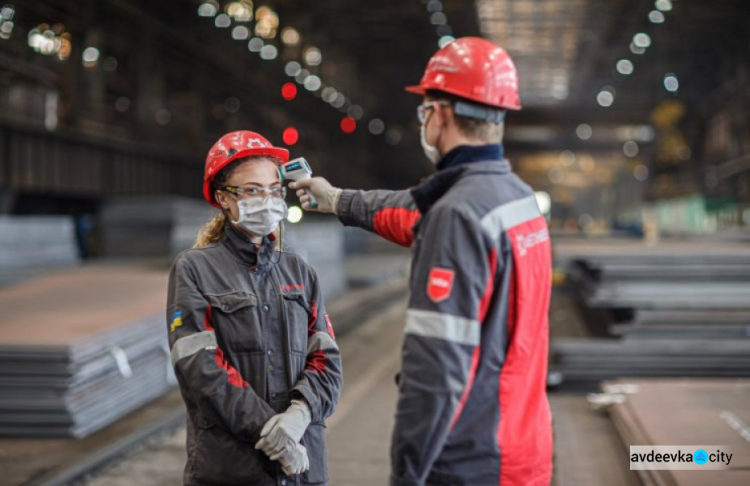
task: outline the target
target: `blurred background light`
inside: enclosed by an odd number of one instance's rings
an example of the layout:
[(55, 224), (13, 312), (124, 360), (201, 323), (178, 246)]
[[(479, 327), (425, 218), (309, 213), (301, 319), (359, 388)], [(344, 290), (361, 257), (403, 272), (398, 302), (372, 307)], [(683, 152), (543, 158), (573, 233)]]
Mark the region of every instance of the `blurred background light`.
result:
[(651, 44), (651, 37), (644, 33), (636, 33), (633, 38), (633, 44), (638, 47), (643, 48), (648, 48)]
[(362, 107), (358, 105), (353, 105), (348, 108), (347, 113), (347, 114), (355, 120), (357, 120), (361, 119), (364, 114), (364, 111)]
[(664, 22), (665, 21), (665, 17), (663, 13), (658, 10), (654, 10), (649, 13), (648, 17), (650, 22), (656, 24), (660, 24)]
[(299, 135), (298, 130), (294, 127), (289, 127), (285, 128), (282, 135), (282, 139), (285, 144), (289, 146), (295, 145), (299, 139)]
[(293, 77), (297, 76), (301, 70), (301, 65), (296, 61), (289, 61), (285, 66), (285, 72), (288, 76)]
[(438, 41), (438, 45), (441, 49), (442, 48), (454, 41), (456, 39), (452, 36), (450, 35), (446, 35), (441, 37)]
[(211, 17), (215, 16), (218, 12), (219, 8), (218, 2), (214, 0), (210, 0), (202, 3), (198, 8), (198, 15), (202, 17)]
[(638, 144), (634, 141), (628, 141), (623, 144), (622, 150), (624, 154), (628, 157), (633, 157), (637, 156), (639, 152), (639, 148)]
[(634, 70), (634, 66), (632, 62), (627, 59), (622, 59), (618, 61), (616, 66), (618, 73), (624, 75), (628, 75), (632, 74)]
[(603, 88), (597, 95), (597, 101), (600, 106), (605, 107), (609, 107), (613, 104), (615, 97), (615, 89), (609, 86)]
[(349, 134), (353, 133), (356, 128), (356, 121), (351, 117), (348, 116), (343, 118), (340, 124), (341, 129), (344, 133)]
[(248, 22), (252, 19), (253, 13), (253, 6), (251, 1), (247, 0), (240, 1), (233, 1), (227, 4), (225, 8), (226, 13), (237, 22)]
[(679, 81), (675, 74), (669, 72), (664, 78), (663, 83), (666, 90), (673, 93), (679, 90)]
[(318, 48), (314, 47), (310, 47), (305, 50), (303, 57), (305, 62), (309, 66), (317, 66), (321, 64), (322, 60), (322, 56), (321, 52)]
[(373, 118), (368, 124), (368, 130), (374, 135), (378, 135), (383, 133), (385, 126), (382, 120), (378, 118)]
[(286, 82), (282, 87), (281, 92), (282, 96), (285, 100), (290, 101), (295, 99), (297, 94), (297, 88), (295, 84), (290, 82)]
[(262, 47), (260, 51), (260, 57), (264, 60), (272, 60), (277, 58), (278, 52), (277, 48), (273, 45), (268, 44)]
[(224, 14), (220, 14), (216, 16), (215, 21), (215, 26), (218, 28), (228, 28), (231, 24), (231, 19), (228, 15)]
[(578, 125), (576, 129), (576, 133), (579, 139), (584, 140), (588, 140), (593, 136), (593, 131), (590, 125), (583, 123)]
[(287, 217), (287, 221), (294, 224), (298, 223), (302, 220), (304, 216), (304, 211), (297, 205), (289, 207)]
[(663, 12), (670, 11), (672, 10), (673, 6), (671, 0), (656, 0), (655, 5), (656, 9), (657, 9)]
[(309, 91), (315, 91), (320, 89), (322, 83), (320, 78), (315, 75), (310, 75), (305, 79), (304, 84), (305, 89)]
[(299, 44), (300, 40), (300, 36), (297, 30), (291, 27), (287, 27), (282, 30), (281, 35), (281, 39), (284, 44), (291, 46), (295, 46)]
[(232, 38), (236, 40), (245, 40), (249, 37), (250, 31), (246, 26), (241, 25), (233, 27), (235, 28), (232, 31)]
[(96, 66), (98, 62), (100, 54), (99, 50), (95, 47), (88, 47), (83, 50), (82, 57), (83, 65), (88, 68), (91, 68)]
[(250, 52), (260, 52), (264, 45), (264, 41), (257, 37), (253, 37), (248, 43), (248, 48)]

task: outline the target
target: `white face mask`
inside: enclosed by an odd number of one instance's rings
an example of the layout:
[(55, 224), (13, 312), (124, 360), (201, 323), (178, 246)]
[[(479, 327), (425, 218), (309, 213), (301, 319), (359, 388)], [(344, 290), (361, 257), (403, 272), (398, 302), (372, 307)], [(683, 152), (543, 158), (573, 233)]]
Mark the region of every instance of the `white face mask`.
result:
[(274, 232), (279, 224), (287, 215), (287, 206), (284, 199), (268, 196), (264, 198), (257, 197), (244, 199), (238, 201), (239, 217), (238, 221), (232, 222), (256, 236), (266, 236)]
[(422, 124), (420, 130), (420, 135), (421, 143), (425, 156), (436, 166), (441, 157), (439, 152), (436, 146), (429, 145), (426, 140), (426, 129), (425, 124)]

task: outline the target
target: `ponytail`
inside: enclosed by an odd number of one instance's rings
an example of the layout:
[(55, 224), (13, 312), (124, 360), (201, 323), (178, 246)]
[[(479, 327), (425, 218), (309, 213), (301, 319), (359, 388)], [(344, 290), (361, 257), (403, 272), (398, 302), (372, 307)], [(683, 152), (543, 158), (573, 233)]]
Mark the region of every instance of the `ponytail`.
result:
[(221, 240), (224, 232), (224, 227), (227, 222), (227, 218), (223, 211), (203, 225), (198, 235), (193, 248), (200, 248), (208, 246)]

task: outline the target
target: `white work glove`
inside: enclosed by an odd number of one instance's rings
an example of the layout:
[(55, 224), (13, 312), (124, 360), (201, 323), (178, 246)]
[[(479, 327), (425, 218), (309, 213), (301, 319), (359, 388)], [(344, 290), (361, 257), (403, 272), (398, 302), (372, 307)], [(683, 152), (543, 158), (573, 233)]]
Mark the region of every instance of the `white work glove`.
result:
[[(337, 214), (337, 208), (342, 189), (333, 187), (327, 180), (321, 177), (312, 178), (291, 182), (289, 186), (293, 189), (297, 189), (296, 193), (304, 209), (325, 213), (330, 213)], [(310, 207), (310, 198), (304, 189), (309, 189), (317, 201), (317, 206)]]
[(309, 468), (309, 460), (306, 449), (302, 444), (296, 443), (294, 448), (280, 457), (278, 459), (282, 467), (283, 472), (288, 476), (292, 476), (306, 472)]
[(275, 415), (266, 423), (261, 431), (261, 438), (256, 444), (255, 449), (263, 450), (272, 460), (276, 460), (282, 455), (292, 450), (300, 441), (311, 421), (311, 413), (307, 404), (300, 400), (292, 400), (291, 404), (285, 412)]

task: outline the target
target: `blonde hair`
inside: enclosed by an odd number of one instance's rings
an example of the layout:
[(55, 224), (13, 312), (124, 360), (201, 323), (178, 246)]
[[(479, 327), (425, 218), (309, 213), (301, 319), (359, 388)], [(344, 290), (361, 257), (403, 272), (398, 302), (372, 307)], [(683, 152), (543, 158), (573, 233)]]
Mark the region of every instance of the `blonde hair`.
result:
[[(223, 210), (202, 226), (194, 243), (193, 248), (202, 248), (218, 242), (224, 237), (224, 228), (229, 221), (229, 218), (224, 210)], [(255, 160), (269, 159), (278, 165), (282, 162), (275, 157), (265, 156), (252, 156), (234, 161), (221, 170), (216, 176), (211, 188), (214, 191), (223, 185), (229, 178), (233, 170), (242, 163)], [(273, 233), (276, 238), (275, 243), (276, 250), (281, 250), (282, 225), (280, 225)]]
[(228, 221), (228, 217), (222, 211), (202, 226), (195, 242), (193, 248), (202, 248), (208, 246), (221, 240), (223, 236), (225, 226)]

